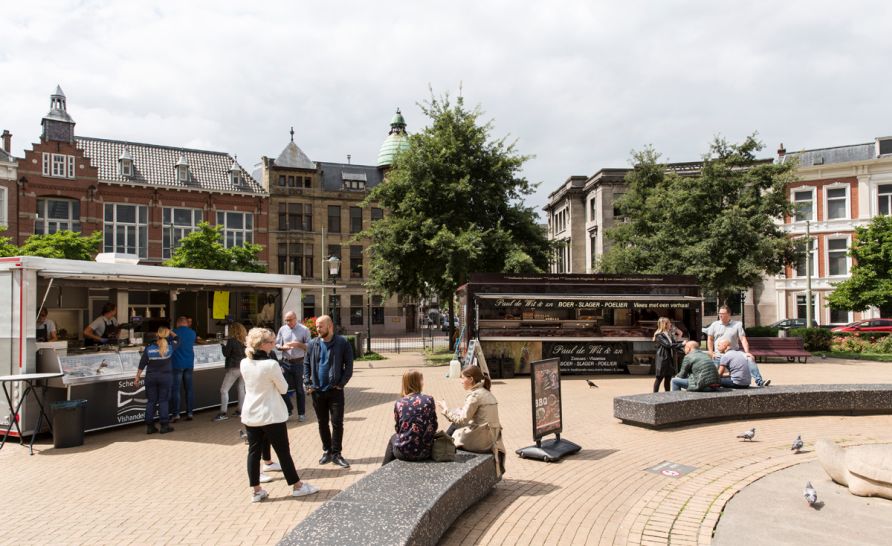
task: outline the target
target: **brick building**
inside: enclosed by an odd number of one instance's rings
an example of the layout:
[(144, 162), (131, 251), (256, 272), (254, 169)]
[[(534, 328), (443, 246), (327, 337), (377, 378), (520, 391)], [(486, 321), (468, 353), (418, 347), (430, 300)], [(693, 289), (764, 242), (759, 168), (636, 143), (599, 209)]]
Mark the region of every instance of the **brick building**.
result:
[(9, 216), (9, 200), (10, 196), (15, 194), (17, 174), (17, 163), (11, 152), (11, 140), (12, 136), (7, 129), (2, 132), (2, 147), (0, 147), (0, 226), (6, 228)]
[(136, 254), (142, 263), (157, 264), (170, 256), (178, 241), (203, 221), (223, 226), (226, 247), (252, 241), (264, 247), (260, 260), (267, 262), (267, 195), (263, 188), (227, 153), (79, 136), (75, 135), (75, 120), (68, 114), (65, 94), (58, 87), (51, 97), (51, 111), (43, 117), (41, 138), (18, 162), (18, 186), (8, 200), (9, 231), (19, 245), (31, 234), (51, 233), (65, 229), (88, 234), (98, 230), (103, 233), (102, 251)]

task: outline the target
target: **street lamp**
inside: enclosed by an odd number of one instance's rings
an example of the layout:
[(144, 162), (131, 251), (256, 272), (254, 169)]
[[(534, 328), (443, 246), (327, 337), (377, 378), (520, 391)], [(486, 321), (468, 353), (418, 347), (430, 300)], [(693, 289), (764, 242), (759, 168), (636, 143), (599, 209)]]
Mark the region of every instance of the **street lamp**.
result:
[(322, 260), (322, 314), (325, 314), (326, 301), (325, 296), (325, 282), (326, 284), (325, 273), (327, 268), (331, 277), (336, 276), (339, 272), (341, 261), (337, 256), (331, 256)]

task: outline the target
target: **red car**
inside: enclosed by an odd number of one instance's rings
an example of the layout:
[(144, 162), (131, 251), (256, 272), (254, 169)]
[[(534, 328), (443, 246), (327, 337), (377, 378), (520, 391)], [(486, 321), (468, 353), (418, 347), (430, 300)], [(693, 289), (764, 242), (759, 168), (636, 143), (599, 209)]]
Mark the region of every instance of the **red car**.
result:
[(892, 333), (892, 319), (884, 318), (874, 318), (853, 322), (844, 326), (835, 327), (831, 330), (834, 332), (867, 332)]

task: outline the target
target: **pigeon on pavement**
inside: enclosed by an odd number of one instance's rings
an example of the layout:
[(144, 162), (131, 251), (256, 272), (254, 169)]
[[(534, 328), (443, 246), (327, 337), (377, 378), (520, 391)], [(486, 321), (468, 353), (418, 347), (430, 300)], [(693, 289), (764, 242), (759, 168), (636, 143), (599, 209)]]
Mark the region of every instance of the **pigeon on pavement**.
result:
[(747, 431), (741, 434), (737, 435), (737, 438), (741, 438), (746, 441), (747, 440), (751, 441), (753, 438), (755, 434), (755, 426)]
[(816, 491), (812, 485), (809, 480), (806, 485), (804, 492), (804, 496), (810, 506), (814, 506), (817, 501), (817, 495)]
[(801, 438), (801, 435), (797, 435), (797, 436), (796, 440), (792, 443), (791, 451), (796, 451), (794, 452), (799, 453), (803, 446), (803, 442)]
[(586, 379), (586, 382), (590, 388), (600, 388), (595, 383), (590, 380)]
[(373, 368), (373, 366), (371, 362), (368, 363), (368, 368)]

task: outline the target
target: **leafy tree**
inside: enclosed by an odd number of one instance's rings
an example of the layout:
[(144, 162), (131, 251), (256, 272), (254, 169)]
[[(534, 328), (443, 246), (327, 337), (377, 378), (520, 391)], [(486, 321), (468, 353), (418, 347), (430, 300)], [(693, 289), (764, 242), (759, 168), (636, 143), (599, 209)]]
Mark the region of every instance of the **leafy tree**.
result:
[[(63, 230), (48, 234), (36, 234), (29, 236), (23, 245), (15, 251), (18, 255), (75, 260), (92, 261), (99, 251), (102, 241), (102, 233), (98, 230), (89, 235), (82, 235), (81, 233), (67, 230)], [(1, 253), (7, 250), (0, 250)]]
[(850, 252), (854, 262), (850, 278), (835, 285), (835, 289), (828, 297), (830, 308), (844, 310), (863, 311), (872, 306), (879, 308), (882, 317), (892, 317), (892, 216), (876, 216), (867, 227), (856, 227), (855, 235)]
[(198, 225), (196, 230), (181, 239), (171, 258), (164, 262), (165, 266), (217, 270), (256, 272), (264, 272), (265, 268), (258, 261), (258, 256), (263, 247), (259, 245), (247, 243), (243, 246), (235, 246), (227, 249), (223, 244), (222, 228), (218, 226), (212, 226), (205, 221)]
[[(12, 243), (12, 239), (4, 235), (0, 236), (0, 257), (18, 256), (20, 252), (19, 247)], [(5, 233), (6, 229), (5, 227), (0, 228), (0, 233)]]
[(371, 268), (368, 285), (375, 291), (386, 294), (400, 293), (420, 297), (433, 293), (449, 303), (450, 317), (454, 316), (453, 294), (456, 288), (467, 280), (470, 272), (538, 272), (547, 267), (551, 246), (544, 231), (537, 225), (535, 212), (520, 201), (535, 188), (519, 173), (528, 156), (518, 154), (513, 143), (491, 139), (492, 123), (480, 123), (481, 108), (467, 109), (461, 96), (452, 102), (447, 94), (439, 98), (432, 96), (430, 101), (419, 106), (431, 121), (430, 126), (409, 138), (410, 147), (396, 156), (385, 181), (374, 188), (365, 203), (377, 202), (390, 210), (388, 214), (358, 236), (371, 238)]
[(628, 191), (618, 204), (629, 221), (607, 231), (611, 245), (599, 265), (603, 271), (622, 273), (693, 274), (705, 290), (716, 293), (725, 303), (730, 295), (754, 285), (766, 274), (778, 274), (798, 256), (794, 243), (786, 236), (778, 223), (790, 210), (785, 191), (786, 185), (796, 179), (792, 161), (781, 164), (756, 160), (755, 155), (763, 147), (753, 135), (738, 144), (730, 144), (719, 137), (714, 140), (698, 175), (686, 176), (672, 172), (659, 162), (659, 155), (652, 148), (633, 154), (634, 169), (627, 175)]

